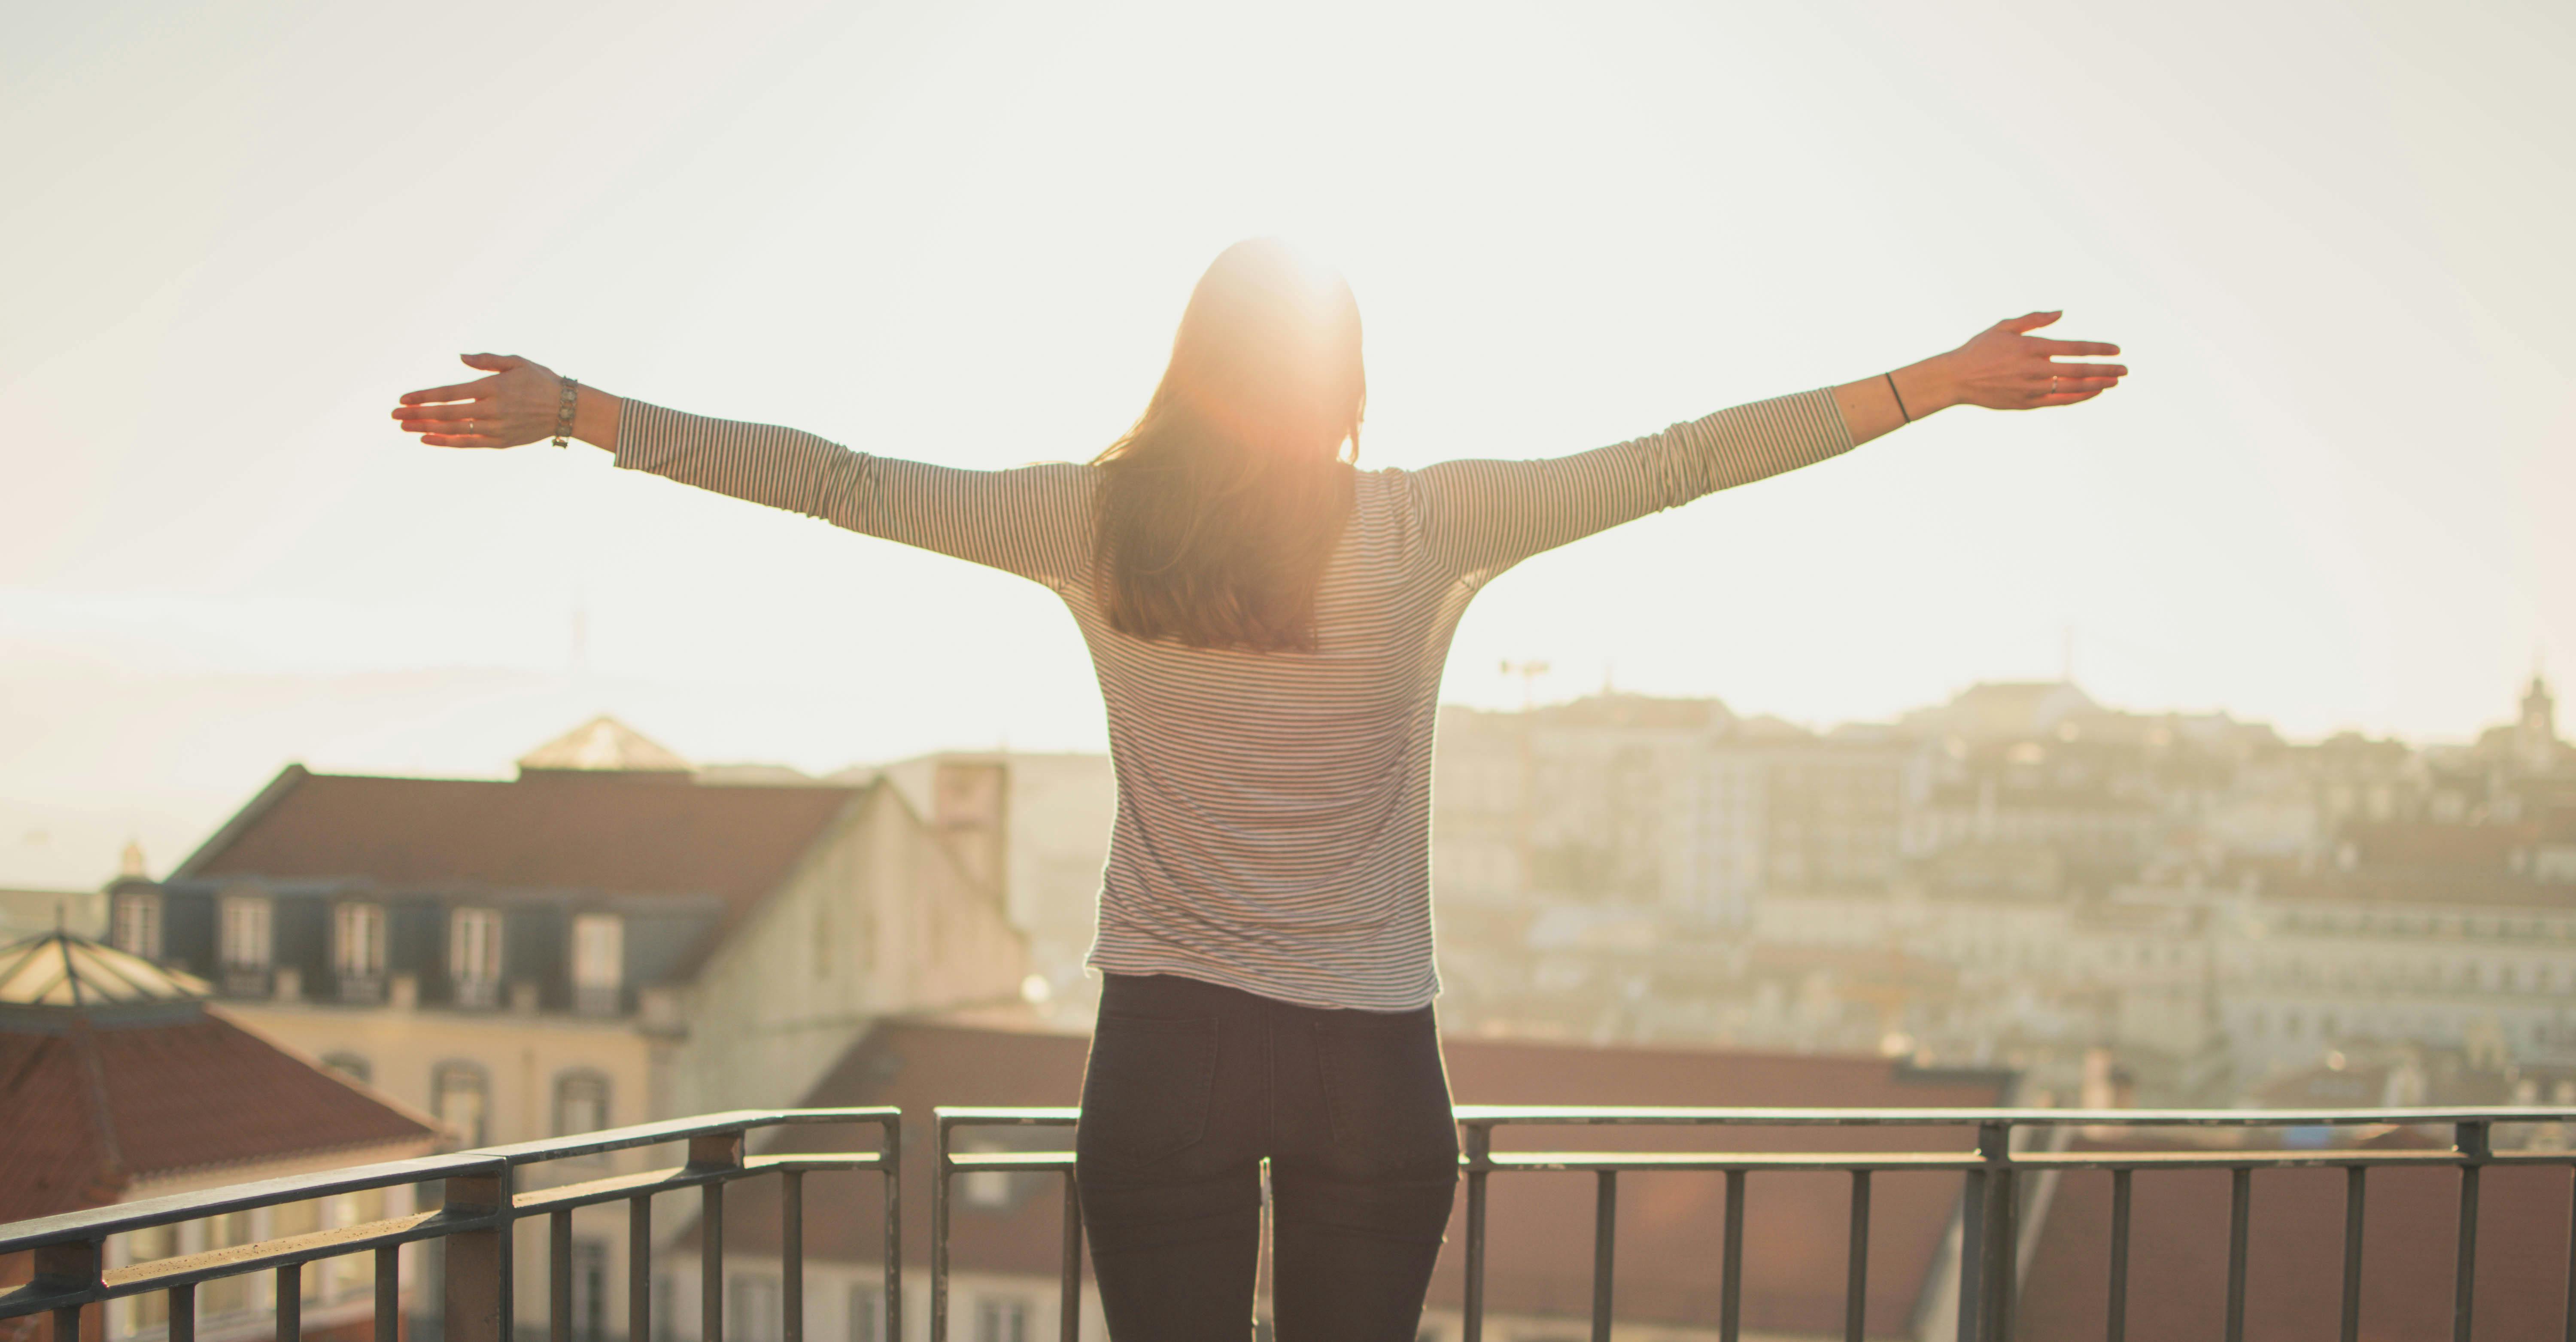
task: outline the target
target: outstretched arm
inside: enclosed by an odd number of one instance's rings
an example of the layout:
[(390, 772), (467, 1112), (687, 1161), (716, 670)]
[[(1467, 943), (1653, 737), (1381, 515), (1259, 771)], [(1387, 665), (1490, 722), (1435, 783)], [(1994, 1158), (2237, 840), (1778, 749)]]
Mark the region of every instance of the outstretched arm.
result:
[(2035, 313), (1999, 323), (1945, 354), (1840, 386), (1738, 406), (1637, 439), (1569, 456), (1529, 461), (1466, 460), (1443, 463), (1415, 473), (1414, 486), (1425, 549), (1435, 569), (1481, 582), (1531, 555), (1702, 495), (1810, 465), (1956, 404), (2025, 410), (2072, 404), (2100, 394), (2127, 372), (2119, 365), (2057, 363), (2060, 355), (2117, 355), (2116, 345), (2038, 339), (2025, 333), (2056, 320), (2057, 313)]
[[(570, 436), (614, 452), (619, 467), (642, 470), (712, 491), (829, 521), (835, 525), (1009, 571), (1061, 590), (1080, 575), (1090, 556), (1092, 470), (1063, 463), (996, 471), (964, 470), (857, 452), (798, 430), (686, 414), (578, 387)], [(542, 366), (514, 356), (468, 355), (464, 362), (492, 374), (477, 381), (407, 393), (393, 413), (406, 430), (441, 448), (505, 448), (543, 440), (556, 432), (563, 380)]]
[(2116, 386), (2128, 370), (2123, 364), (2059, 363), (2065, 357), (2115, 357), (2121, 352), (2116, 344), (2038, 338), (2026, 333), (2054, 323), (2063, 312), (2036, 312), (1999, 322), (1952, 351), (1873, 377), (1838, 386), (1832, 390), (1855, 446), (1953, 405), (1974, 405), (1997, 410), (2023, 410), (2077, 404)]

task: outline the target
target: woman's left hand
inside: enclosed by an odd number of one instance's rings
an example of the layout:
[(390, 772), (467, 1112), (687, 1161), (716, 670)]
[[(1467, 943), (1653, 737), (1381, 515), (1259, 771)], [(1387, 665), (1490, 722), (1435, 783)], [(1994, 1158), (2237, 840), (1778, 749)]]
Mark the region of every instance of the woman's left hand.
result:
[(518, 356), (469, 354), (459, 356), (467, 366), (492, 374), (470, 382), (404, 393), (394, 414), (404, 432), (419, 434), (426, 445), (453, 448), (509, 448), (550, 438), (556, 431), (562, 380), (548, 368)]
[(2060, 312), (2036, 312), (2001, 321), (1936, 360), (1948, 384), (1947, 402), (2001, 410), (2022, 410), (2070, 405), (2086, 401), (2118, 385), (2129, 370), (2123, 364), (2058, 362), (2059, 357), (2118, 356), (2120, 347), (2111, 343), (2047, 339), (2027, 333), (2058, 321)]

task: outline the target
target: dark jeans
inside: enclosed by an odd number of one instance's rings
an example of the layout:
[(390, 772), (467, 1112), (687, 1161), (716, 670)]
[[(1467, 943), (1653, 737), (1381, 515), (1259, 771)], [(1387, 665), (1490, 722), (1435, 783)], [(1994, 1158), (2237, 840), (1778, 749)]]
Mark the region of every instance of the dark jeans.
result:
[(1274, 1320), (1278, 1342), (1412, 1342), (1456, 1189), (1458, 1146), (1432, 1008), (1396, 1013), (1305, 1008), (1183, 977), (1107, 975), (1084, 1084), (1076, 1150), (1081, 1203), (1106, 1319), (1114, 1342), (1201, 1342), (1251, 1333), (1261, 1218), (1260, 1161), (1271, 1161)]

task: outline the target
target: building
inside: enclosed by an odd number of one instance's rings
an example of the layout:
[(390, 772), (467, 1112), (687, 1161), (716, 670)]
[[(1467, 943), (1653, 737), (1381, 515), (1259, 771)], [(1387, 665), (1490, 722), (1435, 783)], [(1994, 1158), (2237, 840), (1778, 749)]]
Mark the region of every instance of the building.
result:
[(1098, 981), (1082, 964), (1094, 938), (1098, 894), (1116, 812), (1117, 786), (1109, 757), (1084, 753), (942, 752), (887, 764), (878, 770), (850, 769), (833, 777), (855, 781), (882, 773), (935, 828), (978, 836), (961, 849), (980, 853), (1004, 892), (1011, 919), (1028, 939), (1031, 972), (1044, 980), (1044, 998), (1035, 1004), (1053, 1021), (1086, 1029), (1096, 1006)]
[[(973, 825), (933, 826), (892, 785), (702, 781), (683, 759), (605, 718), (531, 752), (511, 781), (322, 775), (292, 765), (163, 881), (122, 880), (112, 888), (114, 938), (128, 952), (207, 978), (234, 1016), (437, 1118), (467, 1147), (537, 1139), (700, 1112), (789, 1104), (882, 1015), (1019, 999), (1027, 957)], [(624, 1327), (625, 1220), (612, 1209), (586, 1209), (577, 1221), (575, 1301), (584, 1338)], [(648, 1168), (657, 1153), (632, 1151), (544, 1167), (551, 1178), (590, 1178)], [(543, 1318), (542, 1237), (518, 1239), (521, 1317)]]
[[(447, 1138), (428, 1116), (325, 1070), (207, 1004), (208, 983), (77, 936), (55, 932), (0, 947), (0, 1184), (0, 1223), (329, 1168), (430, 1154)], [(112, 1238), (107, 1268), (408, 1213), (410, 1189), (394, 1188), (226, 1215)], [(366, 1260), (334, 1260), (303, 1274), (307, 1336), (355, 1339), (371, 1335), (373, 1275)], [(209, 1342), (269, 1335), (274, 1286), (271, 1274), (211, 1281), (199, 1292), (199, 1337)], [(153, 1336), (165, 1323), (163, 1296), (131, 1297), (89, 1314), (91, 1339)], [(0, 1285), (27, 1279), (30, 1254), (0, 1258)], [(0, 1326), (34, 1337), (33, 1319)]]

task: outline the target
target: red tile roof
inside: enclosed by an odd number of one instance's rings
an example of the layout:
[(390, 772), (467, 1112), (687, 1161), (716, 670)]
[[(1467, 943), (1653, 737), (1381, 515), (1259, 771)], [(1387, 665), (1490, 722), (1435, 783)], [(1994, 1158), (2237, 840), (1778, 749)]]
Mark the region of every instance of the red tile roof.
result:
[(78, 1022), (59, 1032), (0, 1030), (0, 1209), (1, 1223), (114, 1202), (132, 1181), (200, 1169), (411, 1143), (426, 1152), (440, 1135), (427, 1121), (351, 1085), (220, 1016), (194, 1013), (186, 1018), (104, 1029)]
[(392, 888), (522, 890), (718, 896), (738, 912), (779, 886), (862, 789), (836, 786), (700, 786), (678, 776), (539, 772), (512, 782), (322, 775), (291, 765), (268, 790), (174, 874), (173, 880), (237, 875), (289, 879), (357, 879)]
[[(1678, 1049), (1602, 1048), (1451, 1037), (1444, 1044), (1454, 1092), (1460, 1103), (1891, 1106), (1989, 1106), (2003, 1098), (1997, 1075), (1914, 1075), (1890, 1061)], [(927, 1262), (932, 1105), (1068, 1105), (1078, 1099), (1087, 1037), (906, 1021), (882, 1024), (845, 1055), (802, 1102), (811, 1105), (897, 1104), (906, 1111), (908, 1259)], [(1831, 1333), (1841, 1325), (1848, 1184), (1840, 1174), (1757, 1174), (1748, 1182), (1745, 1327), (1768, 1331)], [(1705, 1320), (1714, 1316), (1723, 1210), (1721, 1175), (1630, 1175), (1621, 1181), (1618, 1283), (1622, 1319)], [(1492, 1190), (1489, 1309), (1580, 1316), (1588, 1311), (1592, 1176), (1533, 1174), (1497, 1175)], [(1872, 1335), (1902, 1335), (1956, 1198), (1958, 1176), (1878, 1175), (1874, 1189), (1871, 1295)], [(1974, 1144), (1966, 1131), (1737, 1130), (1724, 1141), (1686, 1130), (1598, 1129), (1512, 1134), (1498, 1145), (1528, 1149), (1540, 1143), (1596, 1149), (1913, 1149)], [(958, 1268), (1053, 1276), (1061, 1259), (1060, 1183), (1051, 1175), (1028, 1178), (1025, 1201), (1006, 1212), (957, 1207), (951, 1249)], [(805, 1248), (816, 1259), (868, 1262), (880, 1257), (879, 1205), (873, 1189), (858, 1183), (845, 1195), (808, 1192)], [(776, 1182), (762, 1178), (737, 1185), (726, 1201), (729, 1251), (777, 1253)], [(1456, 1307), (1464, 1220), (1453, 1221), (1431, 1303)], [(797, 1149), (849, 1149), (846, 1138), (800, 1127), (790, 1136)], [(1026, 1149), (1063, 1149), (1063, 1130), (1028, 1131)]]
[[(2231, 1176), (2224, 1170), (2175, 1170), (2133, 1175), (2128, 1337), (2197, 1338), (2224, 1334)], [(2345, 1172), (2337, 1168), (2258, 1171), (2253, 1175), (2245, 1330), (2246, 1342), (2324, 1342), (2337, 1336), (2341, 1294)], [(2490, 1167), (2481, 1176), (2475, 1323), (2481, 1342), (2560, 1342), (2569, 1255), (2569, 1178), (2566, 1168)], [(2359, 1336), (2369, 1342), (2450, 1336), (2459, 1175), (2450, 1170), (2382, 1169), (2369, 1174), (2365, 1204), (2365, 1259)], [(2016, 1335), (2026, 1342), (2092, 1342), (2106, 1334), (2110, 1175), (2076, 1170), (2061, 1177), (2023, 1281)], [(2123, 1149), (2155, 1149), (2154, 1143), (2122, 1140)]]

